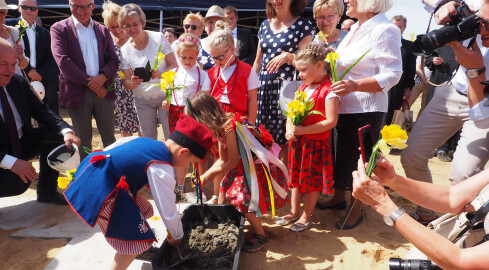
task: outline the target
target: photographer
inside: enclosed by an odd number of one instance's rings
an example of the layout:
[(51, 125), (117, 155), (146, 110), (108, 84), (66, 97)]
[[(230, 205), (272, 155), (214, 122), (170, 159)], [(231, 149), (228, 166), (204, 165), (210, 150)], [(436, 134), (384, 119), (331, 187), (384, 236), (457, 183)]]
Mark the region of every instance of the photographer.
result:
[[(485, 101), (481, 95), (483, 86), (478, 83), (489, 78), (485, 66), (489, 66), (489, 31), (483, 22), (489, 20), (489, 0), (480, 0), (468, 2), (472, 7), (476, 7), (477, 2), (484, 2), (480, 8), (478, 15), (482, 21), (477, 20), (476, 32), (480, 30), (480, 34), (476, 36), (476, 41), (470, 49), (465, 48), (457, 41), (450, 44), (454, 50), (458, 61), (461, 65), (456, 74), (449, 84), (436, 88), (433, 98), (421, 115), (413, 129), (407, 142), (408, 146), (401, 154), (401, 161), (407, 177), (421, 181), (432, 183), (431, 173), (428, 166), (428, 161), (432, 156), (435, 150), (460, 129), (462, 129), (461, 137), (453, 157), (449, 178), (455, 184), (483, 170), (489, 159), (489, 140), (487, 136), (489, 129), (489, 109), (480, 103)], [(434, 212), (419, 206), (413, 216), (416, 220), (425, 225), (437, 217)], [(437, 19), (441, 22), (445, 21), (444, 17), (438, 15), (442, 12), (447, 18), (449, 13), (453, 14), (451, 8), (462, 4), (458, 2), (449, 2), (438, 8)], [(465, 40), (462, 45), (468, 46), (470, 40)]]
[(391, 200), (383, 186), (387, 186), (411, 201), (422, 206), (441, 212), (461, 213), (465, 208), (489, 182), (489, 169), (481, 172), (456, 185), (449, 187), (421, 182), (397, 175), (392, 164), (385, 159), (381, 159), (378, 164), (371, 178), (366, 175), (364, 165), (360, 159), (358, 165), (358, 171), (353, 171), (353, 196), (371, 207), (386, 219), (391, 221), (396, 229), (418, 249), (442, 269), (487, 269), (489, 261), (489, 241), (473, 247), (461, 249), (442, 236), (416, 222)]

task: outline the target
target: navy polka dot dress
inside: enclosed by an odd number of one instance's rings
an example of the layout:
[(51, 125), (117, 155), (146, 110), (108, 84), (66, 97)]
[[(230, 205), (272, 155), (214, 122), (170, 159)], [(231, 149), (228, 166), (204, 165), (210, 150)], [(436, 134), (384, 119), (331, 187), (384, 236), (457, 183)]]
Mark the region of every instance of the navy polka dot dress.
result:
[(260, 81), (262, 85), (258, 90), (257, 94), (258, 100), (258, 111), (256, 123), (258, 127), (261, 123), (270, 132), (276, 142), (280, 145), (287, 143), (285, 136), (285, 129), (286, 119), (281, 110), (278, 104), (279, 98), (279, 89), (283, 80), (292, 80), (295, 69), (292, 65), (287, 63), (281, 66), (277, 72), (273, 74), (267, 73), (266, 68), (267, 64), (276, 56), (284, 52), (295, 53), (298, 49), (298, 45), (304, 38), (314, 35), (313, 26), (310, 21), (304, 18), (300, 17), (288, 28), (275, 34), (271, 29), (268, 19), (262, 22), (258, 34), (262, 56), (262, 66), (259, 75)]

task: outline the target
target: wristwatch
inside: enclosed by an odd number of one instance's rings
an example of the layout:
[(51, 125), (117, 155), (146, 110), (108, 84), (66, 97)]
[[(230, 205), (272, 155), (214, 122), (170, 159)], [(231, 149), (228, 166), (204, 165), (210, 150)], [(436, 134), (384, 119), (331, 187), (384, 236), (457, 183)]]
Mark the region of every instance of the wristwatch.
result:
[(476, 78), (482, 74), (486, 71), (486, 67), (484, 66), (483, 68), (479, 69), (468, 69), (466, 72), (467, 77), (470, 79)]
[(401, 207), (400, 207), (397, 209), (389, 215), (383, 217), (384, 222), (389, 226), (393, 226), (395, 220), (396, 220), (406, 211)]

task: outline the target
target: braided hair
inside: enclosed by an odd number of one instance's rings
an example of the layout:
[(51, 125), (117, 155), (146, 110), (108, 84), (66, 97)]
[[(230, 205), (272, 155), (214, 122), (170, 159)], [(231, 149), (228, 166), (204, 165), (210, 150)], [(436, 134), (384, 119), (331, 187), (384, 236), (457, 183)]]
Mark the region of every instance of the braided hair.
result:
[[(301, 48), (297, 52), (295, 56), (294, 62), (301, 61), (308, 63), (315, 64), (319, 62), (324, 62), (326, 57), (329, 52), (334, 52), (333, 48), (329, 47), (325, 49), (322, 45), (318, 44), (310, 44), (306, 46)], [(331, 77), (331, 68), (329, 63), (324, 63), (323, 67), (328, 76)]]

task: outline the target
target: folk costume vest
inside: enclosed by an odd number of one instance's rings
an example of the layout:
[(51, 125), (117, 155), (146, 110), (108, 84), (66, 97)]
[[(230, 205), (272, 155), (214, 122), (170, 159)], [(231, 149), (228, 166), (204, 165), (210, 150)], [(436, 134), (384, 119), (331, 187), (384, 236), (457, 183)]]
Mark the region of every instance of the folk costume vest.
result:
[[(332, 83), (325, 77), (321, 82), (319, 87), (315, 90), (311, 98), (314, 102), (314, 106), (311, 110), (316, 110), (325, 115), (325, 100), (327, 96), (331, 91), (331, 87)], [(311, 140), (330, 140), (331, 129), (320, 133), (301, 135), (305, 138)], [(306, 118), (301, 125), (306, 126), (311, 125), (326, 119), (325, 117), (319, 114), (314, 114), (306, 117)], [(308, 87), (304, 83), (298, 90), (303, 91)]]
[(135, 202), (136, 193), (149, 182), (146, 173), (148, 166), (154, 163), (162, 163), (171, 164), (171, 153), (162, 142), (146, 138), (137, 138), (107, 151), (101, 151), (93, 152), (82, 161), (75, 173), (75, 180), (69, 185), (64, 194), (68, 202), (77, 215), (92, 227), (96, 224), (103, 206), (109, 198), (116, 197), (111, 212), (106, 235), (108, 237), (129, 241), (154, 241), (155, 237)]
[(221, 72), (221, 68), (219, 66), (215, 66), (208, 71), (208, 75), (211, 83), (211, 95), (218, 101), (220, 101), (222, 95), (223, 95), (225, 87), (227, 87), (227, 93), (230, 104), (235, 110), (239, 112), (243, 115), (247, 115), (247, 95), (248, 87), (247, 83), (250, 72), (251, 72), (252, 66), (244, 62), (238, 60), (237, 65), (232, 75), (229, 79), (227, 83), (219, 76)]

